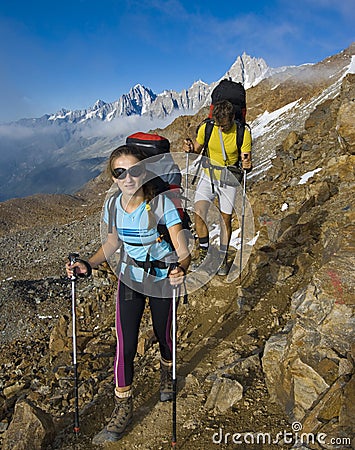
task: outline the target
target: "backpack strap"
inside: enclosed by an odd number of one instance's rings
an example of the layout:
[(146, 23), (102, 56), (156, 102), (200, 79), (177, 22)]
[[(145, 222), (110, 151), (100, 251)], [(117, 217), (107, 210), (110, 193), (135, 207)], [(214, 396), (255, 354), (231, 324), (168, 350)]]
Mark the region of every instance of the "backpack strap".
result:
[(210, 119), (206, 119), (205, 132), (203, 148), (203, 155), (207, 155), (208, 158), (209, 156), (208, 145), (212, 132), (213, 128), (215, 124), (214, 120)]
[(120, 193), (120, 190), (119, 190), (112, 194), (108, 201), (107, 210), (108, 208), (108, 233), (112, 233), (113, 229), (114, 224), (116, 228), (117, 227), (116, 218), (116, 202), (118, 197)]
[(132, 265), (139, 268), (143, 269), (146, 275), (156, 276), (156, 268), (163, 269), (168, 269), (171, 264), (169, 261), (157, 260), (150, 260), (150, 255), (148, 251), (145, 261), (136, 260), (129, 255), (125, 252), (122, 258), (122, 262), (128, 265)]
[[(203, 148), (202, 152), (202, 156), (206, 156), (205, 155), (209, 158), (209, 152), (208, 145), (212, 132), (215, 123), (213, 119), (209, 118), (205, 120), (206, 125), (205, 126), (205, 132)], [(213, 178), (214, 173), (212, 168), (211, 165), (208, 165), (208, 169), (211, 182), (211, 188), (213, 195), (215, 191), (214, 187)], [(196, 171), (196, 175), (197, 177), (197, 173)], [(194, 179), (195, 180), (196, 176)]]

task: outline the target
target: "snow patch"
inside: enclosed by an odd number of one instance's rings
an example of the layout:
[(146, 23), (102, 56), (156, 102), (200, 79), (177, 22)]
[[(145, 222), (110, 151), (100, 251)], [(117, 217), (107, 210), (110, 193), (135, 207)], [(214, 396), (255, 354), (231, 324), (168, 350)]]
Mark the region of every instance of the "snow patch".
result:
[(253, 121), (252, 126), (252, 131), (253, 139), (268, 132), (268, 131), (272, 126), (274, 121), (278, 119), (281, 115), (288, 111), (292, 109), (298, 104), (301, 99), (299, 99), (284, 106), (270, 113), (266, 111)]
[(314, 170), (306, 173), (303, 175), (302, 176), (298, 184), (300, 185), (304, 184), (317, 173), (322, 170), (322, 168), (318, 168)]
[[(240, 235), (240, 228), (232, 232), (230, 243), (230, 247), (231, 246), (238, 250), (240, 249), (241, 240)], [(247, 245), (251, 246), (255, 245), (256, 242), (260, 234), (260, 231), (258, 231), (254, 237), (245, 243)]]
[[(216, 246), (219, 246), (220, 226), (216, 224), (213, 224), (209, 234), (210, 238), (210, 242)], [(235, 230), (234, 230), (231, 235), (230, 246), (233, 247), (238, 250), (240, 247), (241, 240), (240, 235), (241, 229), (239, 228)], [(258, 231), (254, 237), (245, 243), (246, 245), (253, 246), (256, 242), (259, 236), (260, 232)]]
[(355, 72), (355, 55), (352, 55), (351, 63), (350, 63), (347, 73), (349, 73), (354, 74)]

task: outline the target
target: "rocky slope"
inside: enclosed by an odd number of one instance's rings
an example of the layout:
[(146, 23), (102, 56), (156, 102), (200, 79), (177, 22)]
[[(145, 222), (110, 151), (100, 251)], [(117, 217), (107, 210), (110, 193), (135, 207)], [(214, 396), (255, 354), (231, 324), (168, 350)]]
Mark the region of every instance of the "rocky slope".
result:
[[(353, 320), (354, 264), (353, 226), (354, 222), (354, 74), (347, 74), (336, 93), (320, 100), (321, 89), (311, 99), (318, 98), (317, 106), (307, 109), (303, 127), (296, 121), (288, 121), (269, 155), (270, 167), (248, 184), (248, 195), (258, 236), (242, 278), (230, 283), (218, 276), (190, 296), (188, 305), (179, 305), (178, 356), (178, 444), (183, 449), (231, 448), (234, 444), (253, 449), (300, 448), (301, 432), (307, 433), (302, 448), (351, 448), (354, 427), (354, 324)], [(1, 359), (0, 433), (3, 449), (91, 449), (91, 438), (103, 427), (111, 412), (114, 347), (114, 308), (115, 276), (106, 265), (95, 271), (93, 279), (78, 282), (78, 332), (81, 435), (76, 439), (72, 431), (73, 409), (73, 382), (71, 376), (71, 332), (70, 285), (64, 276), (63, 265), (69, 251), (79, 251), (83, 256), (92, 253), (100, 243), (100, 211), (107, 184), (100, 176), (76, 197), (37, 197), (27, 205), (21, 201), (1, 203), (1, 327), (0, 331)], [(152, 335), (148, 309), (144, 315), (136, 364), (135, 417), (126, 437), (107, 448), (138, 449), (161, 449), (171, 447), (171, 405), (158, 403), (158, 350)], [(194, 118), (180, 118), (164, 132), (178, 149), (187, 133), (191, 135), (202, 113)], [(36, 212), (52, 207), (50, 216)], [(294, 100), (299, 98), (299, 92), (292, 92)], [(266, 145), (261, 138), (256, 147)]]

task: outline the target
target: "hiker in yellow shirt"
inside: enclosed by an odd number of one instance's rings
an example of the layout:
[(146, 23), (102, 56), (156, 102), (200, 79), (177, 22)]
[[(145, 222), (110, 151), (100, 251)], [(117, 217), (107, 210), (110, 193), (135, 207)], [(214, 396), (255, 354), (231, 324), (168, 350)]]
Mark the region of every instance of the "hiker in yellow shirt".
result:
[[(209, 234), (206, 222), (208, 211), (213, 200), (217, 197), (222, 220), (220, 240), (220, 249), (223, 259), (218, 271), (218, 275), (227, 275), (229, 270), (227, 258), (227, 253), (232, 231), (231, 223), (232, 215), (238, 184), (229, 182), (226, 167), (231, 166), (238, 169), (238, 162), (241, 161), (242, 169), (251, 169), (251, 149), (252, 143), (251, 134), (247, 126), (239, 127), (234, 118), (234, 107), (228, 100), (222, 100), (215, 104), (212, 114), (213, 123), (208, 145), (208, 151), (206, 155), (210, 160), (211, 166), (201, 171), (200, 177), (197, 187), (194, 201), (195, 207), (195, 226), (199, 241), (199, 256), (191, 266), (194, 270), (203, 263), (208, 254), (209, 244)], [(189, 138), (184, 141), (183, 150), (186, 152), (201, 153), (205, 145), (205, 135), (209, 126), (208, 122), (201, 124), (194, 144)], [(241, 143), (240, 154), (238, 148), (238, 133), (241, 129), (244, 135), (239, 137)]]

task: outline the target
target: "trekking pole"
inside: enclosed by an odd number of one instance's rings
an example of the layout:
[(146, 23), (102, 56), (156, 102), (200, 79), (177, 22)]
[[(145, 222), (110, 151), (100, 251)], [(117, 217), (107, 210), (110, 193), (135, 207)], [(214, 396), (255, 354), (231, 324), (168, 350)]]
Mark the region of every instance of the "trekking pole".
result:
[(241, 229), (241, 237), (240, 258), (240, 276), (241, 278), (242, 270), (242, 263), (243, 251), (244, 231), (244, 227), (245, 211), (246, 191), (246, 185), (247, 173), (245, 169), (243, 171), (243, 189), (242, 204), (242, 208)]
[(186, 152), (186, 166), (185, 183), (185, 210), (187, 209), (188, 195), (188, 179), (189, 161), (189, 152)]
[[(75, 402), (74, 421), (74, 425), (73, 430), (77, 436), (80, 430), (79, 421), (79, 415), (78, 392), (78, 382), (77, 359), (77, 354), (76, 331), (76, 282), (77, 278), (74, 267), (72, 278), (71, 276), (72, 309), (72, 339), (73, 351), (72, 355), (74, 375), (74, 396)], [(79, 256), (79, 254), (75, 253), (69, 253), (69, 260), (71, 265), (74, 264)]]
[(176, 318), (177, 314), (177, 300), (176, 302), (177, 296), (177, 287), (173, 287), (173, 296), (172, 303), (173, 301), (172, 328), (172, 338), (173, 336), (172, 345), (172, 382), (173, 392), (172, 415), (172, 447), (176, 446), (176, 405), (177, 387), (176, 364), (176, 351), (177, 329), (177, 322)]

